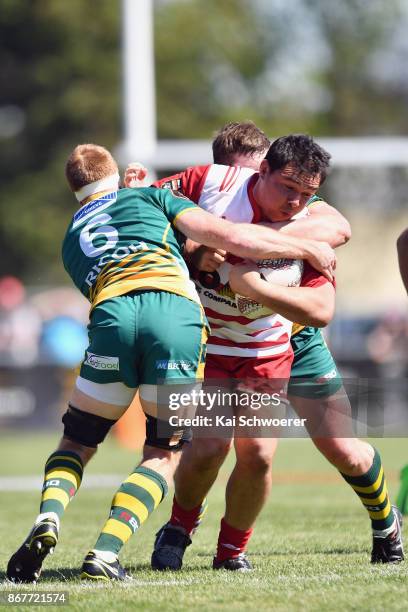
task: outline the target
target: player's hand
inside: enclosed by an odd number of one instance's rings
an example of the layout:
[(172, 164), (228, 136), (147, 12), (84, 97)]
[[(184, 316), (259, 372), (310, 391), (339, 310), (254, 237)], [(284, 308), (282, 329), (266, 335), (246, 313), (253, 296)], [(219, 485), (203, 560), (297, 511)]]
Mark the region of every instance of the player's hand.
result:
[(237, 264), (232, 267), (229, 274), (229, 285), (233, 292), (255, 300), (257, 295), (256, 289), (260, 283), (264, 282), (261, 277), (258, 267), (252, 262), (249, 262), (241, 264)]
[(142, 187), (146, 184), (144, 182), (149, 170), (147, 170), (141, 163), (137, 162), (132, 162), (127, 166), (124, 177), (124, 186), (128, 188), (135, 188)]
[(336, 267), (336, 256), (334, 251), (328, 243), (316, 241), (309, 241), (310, 253), (307, 259), (312, 266), (329, 280), (332, 281), (334, 277), (334, 271)]
[(190, 259), (193, 264), (199, 271), (212, 272), (216, 271), (220, 266), (226, 260), (227, 252), (223, 250), (219, 249), (214, 249), (201, 245), (192, 255), (191, 253)]

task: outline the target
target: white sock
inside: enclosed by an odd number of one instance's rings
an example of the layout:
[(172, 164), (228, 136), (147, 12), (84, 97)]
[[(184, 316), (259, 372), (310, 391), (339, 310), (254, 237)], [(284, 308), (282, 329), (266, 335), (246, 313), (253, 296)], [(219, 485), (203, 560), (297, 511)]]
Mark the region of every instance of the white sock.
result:
[(111, 563), (117, 561), (117, 555), (114, 553), (110, 551), (105, 551), (94, 549), (90, 552), (96, 553), (95, 554), (104, 561), (108, 563)]
[(373, 536), (381, 538), (385, 538), (394, 532), (396, 527), (396, 517), (390, 527), (383, 530), (374, 530), (373, 528)]
[(42, 513), (38, 515), (35, 521), (35, 525), (36, 525), (40, 522), (45, 519), (53, 519), (56, 523), (58, 531), (59, 531), (60, 525), (60, 520), (58, 516), (55, 512), (45, 512), (47, 513)]

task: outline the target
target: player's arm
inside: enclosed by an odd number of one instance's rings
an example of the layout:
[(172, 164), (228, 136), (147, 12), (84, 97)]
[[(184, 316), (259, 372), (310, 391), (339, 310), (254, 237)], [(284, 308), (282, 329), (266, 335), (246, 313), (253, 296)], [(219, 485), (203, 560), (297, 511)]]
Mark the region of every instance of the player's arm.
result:
[(229, 284), (234, 292), (247, 297), (267, 307), (288, 319), (303, 325), (317, 327), (324, 327), (330, 322), (334, 314), (335, 304), (335, 292), (334, 287), (329, 281), (317, 286), (309, 287), (289, 287), (273, 284), (262, 279), (258, 269), (252, 264), (240, 264), (232, 267), (230, 273)]
[(321, 240), (327, 242), (334, 248), (347, 243), (351, 236), (351, 228), (349, 223), (345, 217), (337, 210), (324, 201), (319, 201), (312, 204), (308, 209), (309, 215), (303, 218), (294, 220), (283, 227), (279, 231), (286, 235), (300, 238), (302, 237), (315, 240)]
[(221, 249), (240, 257), (254, 260), (268, 258), (279, 258), (306, 259), (320, 272), (331, 280), (336, 261), (334, 252), (328, 244), (311, 240), (301, 240), (295, 237), (283, 235), (275, 230), (258, 225), (233, 223), (216, 217), (199, 208), (186, 210), (175, 218), (174, 222), (178, 230), (196, 242), (217, 249)]
[(398, 254), (399, 266), (401, 277), (408, 294), (408, 228), (402, 232), (397, 241), (397, 250)]
[(226, 250), (210, 248), (187, 238), (185, 244), (183, 255), (185, 260), (199, 271), (212, 272), (216, 271), (222, 263), (226, 260), (227, 254)]

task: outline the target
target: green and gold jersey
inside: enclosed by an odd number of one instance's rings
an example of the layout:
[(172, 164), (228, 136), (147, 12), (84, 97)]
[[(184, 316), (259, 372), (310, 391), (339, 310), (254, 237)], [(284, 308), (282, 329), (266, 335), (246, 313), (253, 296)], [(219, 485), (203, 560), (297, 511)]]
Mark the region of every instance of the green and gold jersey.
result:
[(167, 291), (186, 297), (199, 303), (194, 284), (190, 281), (188, 271), (182, 255), (183, 235), (178, 232), (174, 224), (177, 217), (187, 211), (199, 210), (196, 205), (184, 197), (176, 197), (172, 191), (150, 188), (127, 189), (91, 196), (74, 215), (66, 233), (62, 247), (62, 257), (64, 266), (74, 283), (86, 298), (95, 306), (105, 300), (139, 289), (151, 289)]

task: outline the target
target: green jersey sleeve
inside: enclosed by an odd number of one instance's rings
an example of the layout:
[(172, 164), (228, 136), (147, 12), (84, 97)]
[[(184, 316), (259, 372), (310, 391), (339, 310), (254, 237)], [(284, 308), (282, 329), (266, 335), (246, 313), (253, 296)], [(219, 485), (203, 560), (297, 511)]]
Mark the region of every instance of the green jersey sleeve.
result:
[(159, 189), (161, 199), (163, 203), (163, 209), (166, 216), (170, 222), (174, 225), (174, 220), (187, 211), (196, 210), (200, 210), (198, 206), (181, 193), (168, 189)]

